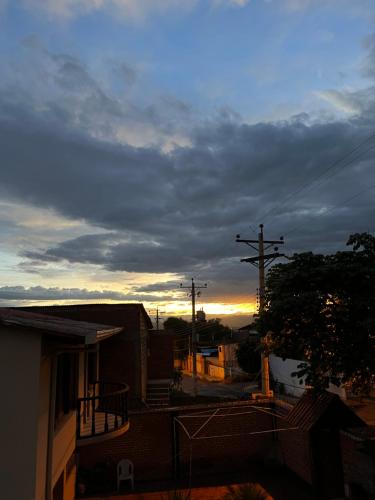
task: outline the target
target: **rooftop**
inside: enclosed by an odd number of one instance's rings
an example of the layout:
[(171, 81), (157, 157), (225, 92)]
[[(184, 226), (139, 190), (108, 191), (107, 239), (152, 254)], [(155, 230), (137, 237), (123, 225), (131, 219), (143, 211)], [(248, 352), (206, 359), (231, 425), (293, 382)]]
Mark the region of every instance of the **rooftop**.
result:
[(153, 329), (152, 321), (141, 303), (128, 303), (112, 304), (102, 303), (100, 304), (85, 304), (67, 305), (45, 306), (35, 306), (14, 308), (14, 310), (20, 310), (75, 320), (92, 322), (102, 324), (107, 324), (120, 327), (125, 327), (127, 331), (132, 328), (138, 326), (140, 316), (143, 317), (148, 329)]
[(72, 320), (44, 314), (11, 308), (0, 308), (0, 325), (24, 327), (40, 330), (47, 334), (53, 334), (61, 336), (82, 338), (85, 344), (92, 344), (116, 334), (122, 331), (124, 328), (82, 321)]

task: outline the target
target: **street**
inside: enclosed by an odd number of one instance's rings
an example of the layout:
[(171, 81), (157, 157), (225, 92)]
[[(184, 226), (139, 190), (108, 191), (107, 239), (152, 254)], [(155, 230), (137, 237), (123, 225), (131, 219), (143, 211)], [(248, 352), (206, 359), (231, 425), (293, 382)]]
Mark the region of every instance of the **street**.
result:
[[(197, 395), (204, 396), (228, 398), (238, 399), (238, 398), (242, 397), (251, 392), (257, 392), (259, 391), (257, 383), (246, 381), (247, 382), (227, 383), (203, 380), (198, 378), (197, 381)], [(184, 374), (182, 382), (182, 388), (184, 392), (193, 395), (193, 378)]]

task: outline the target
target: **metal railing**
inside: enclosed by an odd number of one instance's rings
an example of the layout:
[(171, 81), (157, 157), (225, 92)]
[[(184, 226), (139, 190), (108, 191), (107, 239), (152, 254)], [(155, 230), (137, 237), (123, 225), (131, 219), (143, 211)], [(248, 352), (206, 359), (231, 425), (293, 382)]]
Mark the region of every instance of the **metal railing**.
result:
[(106, 434), (120, 428), (128, 423), (128, 394), (129, 388), (126, 384), (97, 381), (90, 386), (91, 394), (87, 397), (77, 399), (77, 439), (83, 439)]

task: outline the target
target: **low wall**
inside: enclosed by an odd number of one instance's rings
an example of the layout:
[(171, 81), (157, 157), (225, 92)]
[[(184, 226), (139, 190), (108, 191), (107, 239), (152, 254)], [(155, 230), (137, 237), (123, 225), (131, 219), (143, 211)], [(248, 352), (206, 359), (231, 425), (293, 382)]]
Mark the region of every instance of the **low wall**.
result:
[[(86, 468), (93, 468), (96, 464), (110, 462), (114, 464), (124, 458), (129, 459), (134, 463), (135, 481), (166, 480), (176, 477), (186, 477), (189, 471), (191, 454), (193, 475), (223, 472), (237, 472), (248, 467), (251, 461), (265, 456), (272, 445), (272, 432), (255, 434), (250, 433), (272, 430), (273, 421), (270, 415), (251, 408), (248, 402), (239, 402), (234, 405), (226, 403), (211, 405), (200, 405), (146, 411), (130, 415), (130, 430), (121, 436), (104, 442), (83, 447), (79, 451), (79, 464)], [(211, 418), (205, 427), (196, 435), (196, 439), (190, 440), (184, 429), (192, 436), (207, 420), (214, 411), (217, 415)]]

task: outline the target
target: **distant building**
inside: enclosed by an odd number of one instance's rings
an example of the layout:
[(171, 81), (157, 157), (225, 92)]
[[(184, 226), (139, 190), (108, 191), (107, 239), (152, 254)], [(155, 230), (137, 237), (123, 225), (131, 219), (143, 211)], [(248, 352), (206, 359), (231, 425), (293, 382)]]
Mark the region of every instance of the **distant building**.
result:
[(196, 318), (197, 322), (205, 322), (206, 320), (206, 315), (203, 309), (196, 311)]

